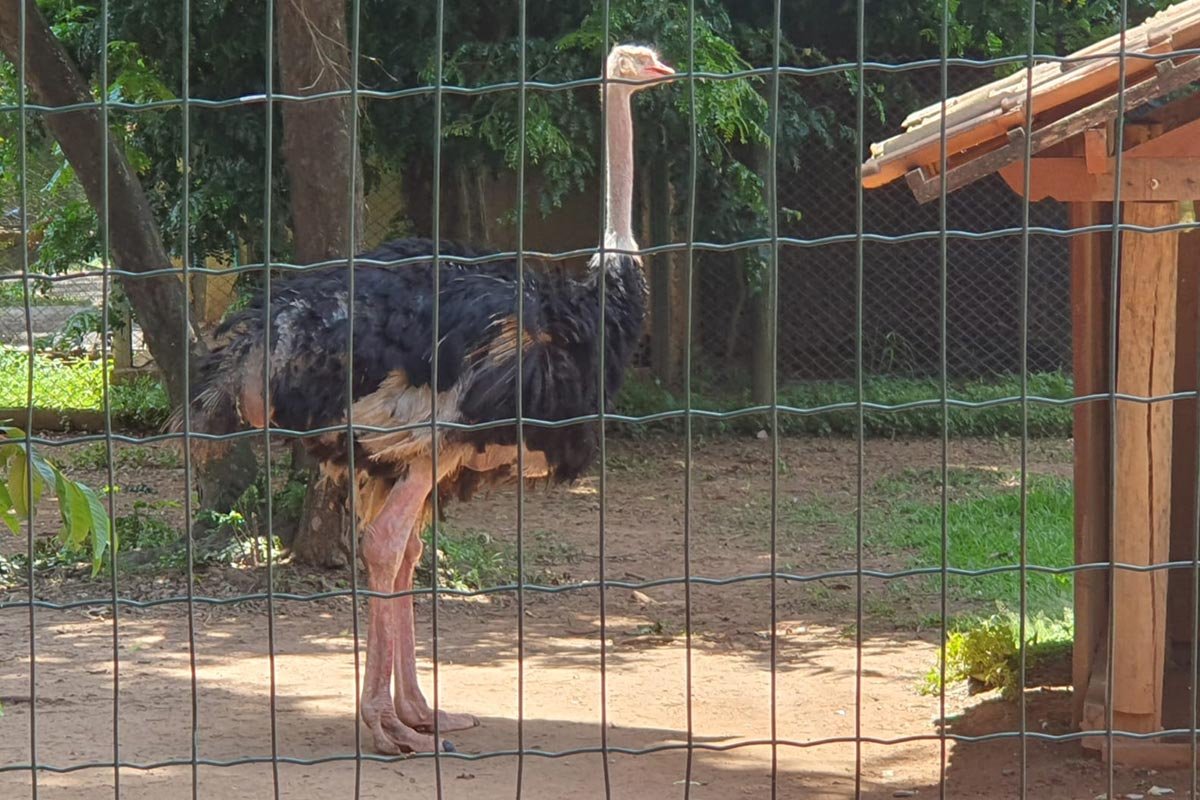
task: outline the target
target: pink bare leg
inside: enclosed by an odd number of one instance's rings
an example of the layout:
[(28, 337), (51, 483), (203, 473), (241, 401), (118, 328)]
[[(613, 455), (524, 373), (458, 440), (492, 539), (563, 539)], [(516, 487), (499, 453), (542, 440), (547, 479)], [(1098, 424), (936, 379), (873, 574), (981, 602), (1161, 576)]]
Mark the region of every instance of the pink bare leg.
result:
[[(371, 730), (376, 748), (380, 753), (395, 754), (418, 751), (429, 752), (437, 747), (433, 737), (416, 731), (401, 721), (396, 712), (390, 691), (398, 636), (406, 629), (411, 643), (412, 623), (401, 626), (400, 601), (395, 598), (373, 597), (368, 598), (369, 620), (366, 670), (361, 707), (363, 720)], [(368, 569), (368, 586), (373, 592), (388, 593), (393, 589), (410, 539), (414, 534), (432, 484), (428, 469), (423, 471), (413, 468), (406, 479), (393, 487), (379, 512), (363, 533), (363, 553)]]
[[(417, 730), (432, 732), (434, 728), (433, 710), (421, 691), (418, 680), (415, 655), (415, 623), (412, 594), (406, 594), (398, 599), (395, 687), (396, 713), (405, 724)], [(410, 538), (396, 580), (394, 592), (409, 592), (413, 586), (413, 574), (421, 556), (423, 545), (418, 530), (414, 530)], [(438, 709), (438, 733), (467, 729), (478, 726), (479, 720), (470, 714), (451, 713)]]

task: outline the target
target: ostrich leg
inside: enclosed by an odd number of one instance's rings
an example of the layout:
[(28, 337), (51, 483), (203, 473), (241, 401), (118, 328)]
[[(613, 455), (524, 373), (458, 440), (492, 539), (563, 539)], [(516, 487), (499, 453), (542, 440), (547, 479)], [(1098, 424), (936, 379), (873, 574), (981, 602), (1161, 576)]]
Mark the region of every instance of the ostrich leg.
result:
[[(412, 624), (401, 626), (400, 599), (373, 597), (368, 600), (369, 618), (366, 672), (361, 707), (362, 718), (372, 732), (376, 749), (385, 755), (417, 751), (428, 752), (436, 748), (434, 737), (418, 732), (400, 720), (390, 692), (398, 639), (403, 637), (406, 629), (411, 644)], [(396, 483), (363, 534), (363, 554), (367, 565), (369, 590), (389, 594), (395, 585), (411, 538), (416, 536), (416, 528), (432, 485), (430, 470), (414, 464), (405, 480)]]
[[(421, 691), (418, 680), (415, 655), (415, 624), (413, 595), (407, 594), (397, 598), (398, 610), (396, 647), (395, 696), (396, 712), (403, 723), (417, 730), (434, 732), (433, 710)], [(397, 593), (410, 591), (413, 587), (413, 575), (422, 553), (423, 546), (418, 529), (414, 529), (409, 538), (393, 591)], [(480, 725), (478, 719), (472, 715), (438, 710), (438, 733), (467, 729)]]

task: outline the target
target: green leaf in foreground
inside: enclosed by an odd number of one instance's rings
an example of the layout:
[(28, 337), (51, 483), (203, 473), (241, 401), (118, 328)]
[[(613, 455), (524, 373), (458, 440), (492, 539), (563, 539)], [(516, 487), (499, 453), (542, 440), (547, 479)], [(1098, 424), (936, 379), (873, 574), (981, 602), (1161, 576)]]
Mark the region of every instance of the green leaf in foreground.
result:
[[(49, 485), (57, 498), (62, 525), (60, 540), (65, 548), (74, 549), (90, 543), (94, 576), (103, 568), (104, 556), (110, 547), (115, 548), (108, 513), (96, 492), (91, 488), (68, 477), (54, 464), (33, 450), (28, 437), (20, 429), (0, 425), (0, 471), (7, 470), (7, 481), (0, 480), (0, 518), (16, 534), (20, 534), (22, 519), (31, 519), (45, 490)], [(29, 503), (31, 487), (33, 503)]]
[(107, 512), (94, 490), (84, 484), (75, 484), (85, 496), (91, 519), (93, 567), (93, 575), (97, 574), (103, 566), (103, 560), (105, 552), (111, 543), (115, 552), (116, 546), (111, 534), (110, 521)]

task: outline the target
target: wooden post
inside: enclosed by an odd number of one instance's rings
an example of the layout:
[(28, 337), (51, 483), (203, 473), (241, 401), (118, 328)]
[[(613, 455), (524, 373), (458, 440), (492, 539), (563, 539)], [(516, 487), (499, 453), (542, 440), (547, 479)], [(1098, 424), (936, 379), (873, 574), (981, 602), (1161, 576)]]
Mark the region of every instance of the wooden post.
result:
[[(1195, 511), (1197, 468), (1196, 436), (1197, 408), (1195, 399), (1185, 399), (1174, 404), (1174, 442), (1172, 468), (1172, 513), (1170, 561), (1189, 561), (1195, 556)], [(1197, 390), (1197, 339), (1200, 329), (1200, 232), (1188, 231), (1180, 235), (1179, 252), (1175, 386), (1175, 392), (1193, 392)], [(1190, 645), (1197, 606), (1193, 594), (1193, 575), (1191, 569), (1172, 570), (1168, 590), (1168, 651), (1176, 650), (1175, 663), (1186, 664), (1192, 659)]]
[[(1111, 259), (1110, 237), (1100, 233), (1076, 234), (1070, 239), (1073, 366), (1076, 394), (1082, 396), (1107, 392), (1109, 382), (1108, 330)], [(1109, 402), (1100, 400), (1077, 405), (1074, 411), (1074, 519), (1076, 563), (1096, 563), (1108, 560), (1109, 527), (1108, 522)], [(1081, 726), (1088, 687), (1103, 631), (1107, 623), (1107, 581), (1104, 572), (1093, 570), (1076, 573), (1074, 587), (1075, 611), (1075, 637), (1073, 653), (1073, 725)], [(1098, 203), (1069, 203), (1067, 211), (1072, 229), (1106, 223), (1110, 205)]]
[[(1143, 397), (1171, 393), (1174, 383), (1178, 232), (1146, 233), (1125, 231), (1122, 239), (1117, 392)], [(1113, 550), (1117, 562), (1139, 565), (1165, 562), (1169, 553), (1171, 481), (1172, 410), (1169, 403), (1117, 401), (1116, 512), (1113, 528)], [(1114, 721), (1118, 729), (1143, 733), (1161, 729), (1165, 646), (1167, 576), (1164, 572), (1142, 573), (1118, 570), (1115, 577), (1115, 647), (1112, 686)], [(1156, 227), (1179, 222), (1178, 203), (1124, 203), (1124, 222)]]
[(120, 327), (112, 331), (113, 341), (112, 345), (114, 362), (115, 374), (119, 374), (133, 368), (133, 329), (132, 316), (128, 313), (124, 313)]

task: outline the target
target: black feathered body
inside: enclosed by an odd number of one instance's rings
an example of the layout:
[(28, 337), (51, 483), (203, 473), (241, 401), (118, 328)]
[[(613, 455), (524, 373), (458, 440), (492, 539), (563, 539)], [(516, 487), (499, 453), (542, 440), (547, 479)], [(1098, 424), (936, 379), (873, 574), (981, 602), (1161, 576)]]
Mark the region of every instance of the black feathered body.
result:
[[(360, 481), (378, 479), (390, 484), (405, 475), (411, 459), (426, 456), (433, 445), (430, 422), (435, 378), (437, 420), (474, 425), (517, 417), (517, 350), (521, 349), (522, 418), (555, 421), (596, 414), (601, 399), (600, 340), (604, 328), (604, 394), (610, 408), (642, 332), (647, 287), (639, 265), (631, 256), (608, 255), (603, 317), (601, 313), (601, 270), (594, 267), (583, 280), (524, 269), (524, 326), (517, 325), (517, 264), (505, 259), (465, 265), (460, 259), (491, 255), (446, 243), (440, 248), (437, 370), (433, 370), (434, 270), (431, 258), (393, 266), (355, 265), (352, 322), (348, 268), (329, 267), (274, 282), (270, 299), (260, 294), (215, 332), (217, 345), (201, 364), (192, 400), (192, 429), (215, 434), (264, 425), (304, 432), (346, 423), (349, 338), (353, 330), (353, 358), (350, 386), (353, 407), (355, 467)], [(515, 477), (516, 429), (512, 424), (473, 430), (438, 428), (442, 493), (465, 496), (481, 481)], [(578, 478), (593, 461), (598, 437), (595, 422), (546, 427), (530, 422), (522, 427), (528, 458), (526, 476), (568, 481)], [(344, 476), (350, 447), (343, 430), (305, 438), (305, 444), (330, 473)], [(432, 255), (432, 241), (406, 238), (361, 255), (361, 260), (387, 262)], [(266, 323), (264, 305), (270, 303), (269, 404), (262, 406)]]

